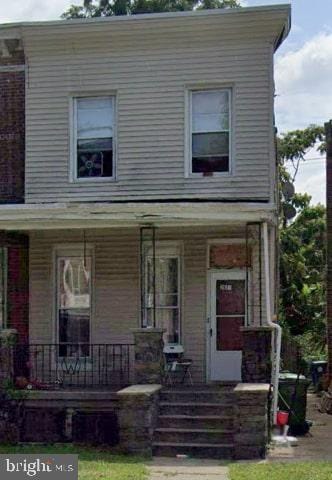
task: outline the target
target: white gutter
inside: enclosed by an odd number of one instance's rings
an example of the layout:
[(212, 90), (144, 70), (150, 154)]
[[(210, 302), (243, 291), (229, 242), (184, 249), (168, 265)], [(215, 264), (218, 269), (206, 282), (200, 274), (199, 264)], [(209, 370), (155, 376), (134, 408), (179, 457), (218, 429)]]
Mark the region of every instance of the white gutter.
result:
[[(272, 322), (271, 302), (270, 279), (270, 264), (268, 244), (268, 225), (264, 221), (263, 226), (264, 261), (265, 278), (266, 296), (266, 312), (268, 325), (274, 330), (276, 337), (275, 365), (272, 364), (272, 374), (271, 382), (273, 386), (273, 398), (272, 402), (273, 420), (274, 424), (276, 424), (277, 417), (278, 403), (279, 380), (280, 364), (282, 330), (279, 324)], [(274, 345), (274, 337), (271, 342), (272, 350), (271, 354), (273, 355)]]

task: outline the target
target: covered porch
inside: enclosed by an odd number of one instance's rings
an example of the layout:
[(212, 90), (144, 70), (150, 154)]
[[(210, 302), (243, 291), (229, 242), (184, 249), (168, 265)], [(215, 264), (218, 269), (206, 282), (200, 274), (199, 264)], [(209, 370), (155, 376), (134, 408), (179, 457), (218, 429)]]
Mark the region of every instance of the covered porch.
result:
[[(24, 205), (13, 208), (10, 216), (5, 207), (0, 214), (0, 226), (4, 231), (2, 249), (4, 260), (11, 247), (10, 239), (19, 233), (25, 242), (23, 248), (27, 251), (28, 267), (29, 313), (19, 321), (9, 318), (3, 301), (3, 327), (16, 328), (18, 335), (16, 362), (17, 376), (25, 378), (35, 388), (97, 388), (136, 383), (134, 368), (135, 353), (133, 329), (162, 327), (164, 343), (183, 344), (186, 356), (192, 360), (191, 372), (195, 383), (218, 381), (269, 381), (270, 331), (267, 327), (265, 286), (268, 281), (270, 291), (275, 292), (274, 269), (274, 211), (257, 204), (247, 207), (229, 204), (185, 204), (179, 205), (118, 205), (116, 209), (111, 205), (39, 207)], [(243, 351), (263, 337), (264, 346), (258, 369), (252, 357)], [(264, 241), (268, 243), (270, 267), (268, 280), (264, 272)], [(263, 238), (262, 222), (268, 223), (268, 239)], [(274, 300), (271, 296), (271, 314), (274, 310)], [(2, 291), (6, 292), (4, 275)]]

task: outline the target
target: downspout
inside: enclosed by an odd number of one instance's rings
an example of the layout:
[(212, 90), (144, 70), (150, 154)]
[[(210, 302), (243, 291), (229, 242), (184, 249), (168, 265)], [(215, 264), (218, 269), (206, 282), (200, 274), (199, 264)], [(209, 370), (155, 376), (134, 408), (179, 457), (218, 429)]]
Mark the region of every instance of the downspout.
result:
[[(267, 324), (274, 330), (276, 342), (275, 360), (275, 364), (272, 365), (271, 382), (273, 386), (273, 398), (272, 403), (273, 421), (276, 425), (278, 405), (279, 377), (280, 368), (281, 346), (282, 329), (279, 324), (272, 321), (271, 302), (270, 279), (270, 264), (268, 243), (268, 227), (267, 222), (263, 222), (263, 232), (264, 254), (265, 287), (266, 307), (266, 312)], [(272, 339), (271, 346), (272, 344), (271, 355), (273, 355), (274, 347), (274, 339), (272, 335)]]

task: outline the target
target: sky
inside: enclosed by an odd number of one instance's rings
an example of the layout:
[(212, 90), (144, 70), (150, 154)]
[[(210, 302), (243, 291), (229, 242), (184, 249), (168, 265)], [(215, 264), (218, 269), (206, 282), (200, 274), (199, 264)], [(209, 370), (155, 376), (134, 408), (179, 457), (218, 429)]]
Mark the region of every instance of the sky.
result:
[[(305, 127), (311, 124), (323, 124), (332, 117), (332, 0), (292, 0), (292, 26), (291, 33), (276, 54), (275, 65), (276, 97), (275, 101), (276, 121), (279, 133)], [(325, 159), (314, 149), (308, 152), (305, 162), (301, 164), (296, 181), (296, 191), (305, 192), (311, 194), (313, 203), (325, 203), (326, 190), (325, 185)], [(248, 0), (244, 2), (249, 6), (280, 3), (280, 1), (258, 0)]]
[[(276, 121), (279, 133), (305, 127), (311, 124), (321, 124), (332, 118), (332, 0), (294, 0), (288, 1), (276, 0), (242, 0), (242, 4), (248, 6), (269, 5), (281, 3), (292, 3), (292, 29), (289, 36), (277, 52), (275, 62), (276, 97), (275, 101)], [(0, 23), (19, 21), (46, 20), (57, 19), (72, 3), (81, 4), (83, 0), (10, 0), (0, 0)], [(296, 190), (300, 192), (308, 192), (312, 197), (313, 203), (325, 203), (325, 160), (313, 149), (308, 154), (304, 163), (302, 163), (296, 181)]]

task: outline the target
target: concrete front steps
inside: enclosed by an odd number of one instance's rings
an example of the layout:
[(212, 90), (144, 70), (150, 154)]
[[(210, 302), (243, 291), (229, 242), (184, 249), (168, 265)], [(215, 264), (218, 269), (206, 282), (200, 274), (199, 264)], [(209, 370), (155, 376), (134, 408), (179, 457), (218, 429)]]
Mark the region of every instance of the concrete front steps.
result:
[(161, 392), (160, 396), (158, 425), (154, 432), (153, 450), (155, 455), (162, 456), (188, 455), (192, 457), (205, 458), (232, 459), (234, 452), (233, 428), (234, 414), (233, 410), (234, 400), (232, 386), (215, 386), (211, 387), (206, 385), (202, 387), (182, 387), (164, 388)]

